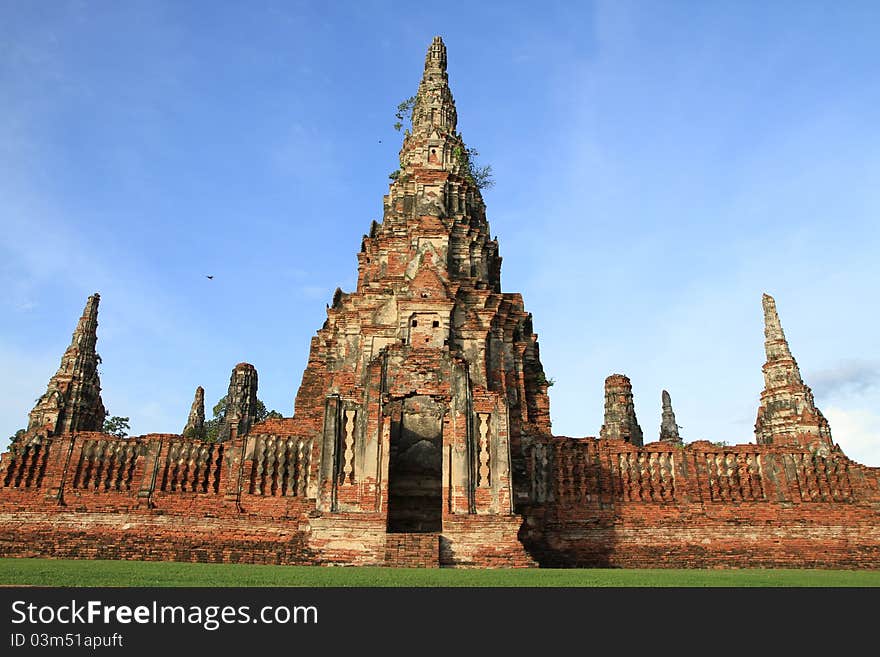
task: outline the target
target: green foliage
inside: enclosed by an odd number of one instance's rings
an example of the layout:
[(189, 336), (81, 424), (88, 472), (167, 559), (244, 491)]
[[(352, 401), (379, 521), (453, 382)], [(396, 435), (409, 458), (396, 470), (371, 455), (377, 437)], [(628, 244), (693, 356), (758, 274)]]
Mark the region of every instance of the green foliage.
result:
[(479, 157), (479, 152), (474, 148), (469, 148), (463, 149), (457, 145), (453, 151), (453, 156), (466, 170), (466, 175), (478, 189), (488, 189), (495, 185), (491, 165), (479, 166), (476, 162), (476, 158)]
[(2, 451), (11, 451), (16, 454), (18, 450), (18, 443), (19, 439), (23, 437), (26, 432), (26, 429), (18, 429), (13, 435), (8, 438), (8, 444), (4, 447)]
[(398, 104), (397, 111), (394, 116), (398, 119), (393, 126), (396, 131), (400, 131), (402, 129), (405, 120), (412, 121), (412, 114), (417, 100), (417, 96), (413, 96)]
[(547, 378), (544, 372), (542, 371), (537, 374), (535, 381), (539, 385), (546, 385), (547, 387), (551, 387), (555, 384), (555, 380), (552, 378)]
[(397, 181), (401, 174), (401, 170), (399, 169), (390, 173), (388, 177), (392, 180), (393, 180)]
[(103, 425), (103, 432), (109, 434), (113, 435), (119, 438), (126, 438), (130, 429), (129, 417), (114, 416), (106, 418)]
[[(213, 414), (213, 419), (205, 421), (205, 440), (209, 442), (213, 442), (217, 440), (221, 426), (225, 420), (228, 408), (228, 396), (223, 396), (214, 406), (212, 410)], [(254, 421), (257, 422), (272, 418), (279, 419), (284, 418), (282, 414), (274, 409), (268, 410), (263, 401), (257, 398)]]
[(194, 439), (198, 439), (202, 438), (194, 427), (188, 427), (182, 434), (184, 438)]
[(204, 440), (208, 442), (216, 442), (219, 433), (221, 422), (215, 419), (204, 421), (205, 435)]
[(228, 396), (224, 395), (214, 406), (212, 410), (214, 418), (221, 422), (224, 420), (227, 412), (228, 404)]
[(712, 444), (717, 447), (724, 447), (729, 446), (729, 443), (726, 441), (713, 441)]

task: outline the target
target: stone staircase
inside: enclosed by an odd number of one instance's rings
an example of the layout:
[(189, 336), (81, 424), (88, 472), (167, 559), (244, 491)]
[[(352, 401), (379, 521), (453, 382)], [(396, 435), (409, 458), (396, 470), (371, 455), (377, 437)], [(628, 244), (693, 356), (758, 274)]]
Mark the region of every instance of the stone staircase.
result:
[(385, 565), (389, 567), (439, 568), (439, 549), (440, 537), (439, 533), (388, 533), (386, 536)]

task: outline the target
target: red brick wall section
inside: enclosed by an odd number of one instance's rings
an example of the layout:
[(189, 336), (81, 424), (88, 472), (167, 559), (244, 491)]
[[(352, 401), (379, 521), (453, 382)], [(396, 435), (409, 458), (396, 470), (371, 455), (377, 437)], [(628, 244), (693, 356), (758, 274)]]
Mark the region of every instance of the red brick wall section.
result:
[(307, 451), (287, 426), (279, 437), (261, 430), (265, 449), (258, 450), (255, 436), (221, 445), (209, 445), (171, 435), (148, 435), (121, 441), (97, 432), (58, 436), (4, 457), (0, 465), (0, 555), (262, 563), (373, 565), (393, 564), (469, 567), (578, 566), (645, 567), (793, 567), (880, 568), (880, 469), (857, 464), (838, 452), (824, 459), (797, 447), (754, 444), (724, 447), (701, 441), (682, 448), (656, 442), (642, 448), (617, 440), (553, 438), (535, 442), (526, 448), (529, 501), (515, 516), (444, 514), (442, 532), (417, 538), (388, 535), (385, 513), (318, 513), (296, 477), (314, 469), (300, 460)]
[(181, 517), (134, 512), (130, 513), (55, 512), (0, 512), (0, 556), (200, 562), (218, 563), (293, 564), (314, 565), (319, 561), (307, 546), (307, 532), (296, 522), (263, 521), (249, 517), (231, 518), (215, 518)]
[(797, 447), (745, 445), (720, 447), (703, 440), (681, 448), (655, 442), (640, 449), (618, 440), (574, 439), (558, 438), (531, 446), (529, 463), (533, 503), (523, 510), (527, 520), (521, 535), (529, 550), (545, 566), (678, 567), (791, 567), (880, 568), (880, 470), (855, 463), (839, 453), (823, 459)]

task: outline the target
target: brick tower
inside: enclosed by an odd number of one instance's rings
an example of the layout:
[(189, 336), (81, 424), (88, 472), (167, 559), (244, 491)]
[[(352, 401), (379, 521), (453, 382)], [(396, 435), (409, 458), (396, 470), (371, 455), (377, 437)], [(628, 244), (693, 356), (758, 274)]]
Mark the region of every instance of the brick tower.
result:
[(457, 516), (512, 515), (515, 505), (515, 490), (523, 471), (522, 447), (531, 437), (550, 434), (549, 399), (532, 320), (518, 293), (501, 293), (498, 242), (491, 239), (483, 202), (457, 123), (456, 109), (448, 83), (446, 46), (437, 36), (429, 48), (412, 115), (412, 131), (407, 129), (400, 155), (401, 170), (393, 174), (381, 224), (374, 223), (360, 246), (357, 290), (348, 294), (337, 289), (323, 326), (312, 340), (309, 360), (295, 402), (295, 421), (318, 438), (320, 465), (314, 492), (319, 511), (386, 513), (389, 532), (438, 532)]
[(101, 399), (99, 374), (97, 368), (100, 358), (96, 352), (98, 307), (100, 300), (99, 294), (95, 293), (89, 297), (72, 337), (71, 343), (63, 355), (60, 367), (48, 383), (47, 390), (38, 400), (29, 415), (28, 434), (38, 433), (58, 434), (76, 431), (102, 431), (106, 413)]
[(760, 396), (760, 402), (755, 425), (756, 440), (758, 444), (798, 444), (824, 456), (828, 455), (834, 447), (828, 421), (816, 406), (811, 389), (803, 382), (798, 365), (791, 352), (780, 322), (774, 298), (764, 293), (762, 300), (764, 313), (766, 362), (763, 366), (765, 387)]

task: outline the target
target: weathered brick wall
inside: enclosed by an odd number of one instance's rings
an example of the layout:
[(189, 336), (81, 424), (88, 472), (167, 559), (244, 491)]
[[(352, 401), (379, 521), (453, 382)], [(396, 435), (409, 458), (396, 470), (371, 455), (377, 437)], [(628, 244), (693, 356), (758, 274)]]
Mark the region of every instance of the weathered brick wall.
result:
[(682, 448), (656, 442), (641, 449), (622, 441), (558, 438), (530, 446), (529, 461), (532, 503), (522, 509), (527, 519), (521, 536), (532, 554), (545, 566), (678, 567), (795, 567), (880, 568), (880, 469), (861, 466), (838, 453), (825, 458), (811, 455), (807, 450), (789, 446), (740, 445), (722, 448), (701, 440)]
[(276, 520), (263, 520), (248, 516), (227, 518), (184, 517), (134, 511), (129, 513), (55, 512), (0, 512), (0, 556), (90, 559), (116, 559), (226, 563), (289, 564), (315, 564), (318, 558), (308, 549), (306, 533), (297, 521), (283, 523)]
[(855, 463), (839, 453), (820, 458), (799, 447), (768, 445), (715, 446), (703, 441), (685, 447), (656, 443), (640, 448), (618, 440), (556, 438), (532, 443), (526, 448), (529, 501), (516, 516), (443, 512), (442, 531), (430, 538), (389, 540), (385, 512), (317, 513), (314, 498), (307, 495), (310, 445), (296, 436), (291, 425), (262, 426), (247, 439), (212, 445), (169, 435), (149, 435), (122, 441), (99, 433), (69, 434), (44, 441), (0, 462), (0, 555), (267, 563), (379, 565), (397, 563), (471, 567), (576, 566), (649, 567), (752, 567), (756, 566), (880, 568), (880, 470)]

